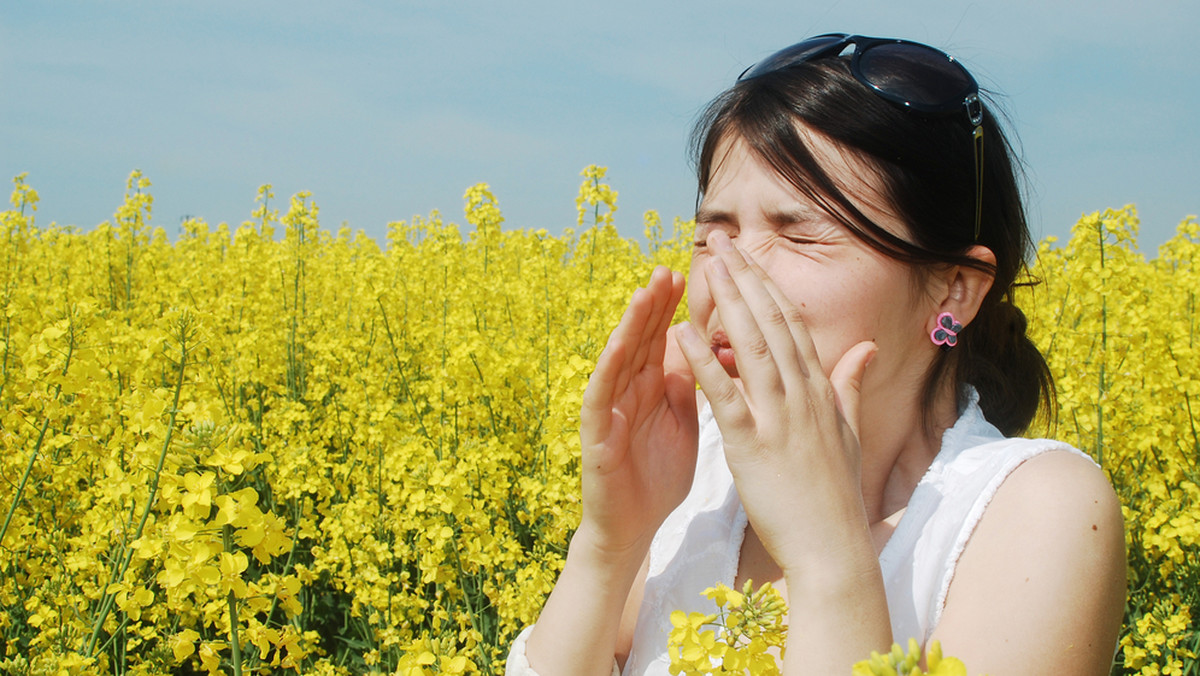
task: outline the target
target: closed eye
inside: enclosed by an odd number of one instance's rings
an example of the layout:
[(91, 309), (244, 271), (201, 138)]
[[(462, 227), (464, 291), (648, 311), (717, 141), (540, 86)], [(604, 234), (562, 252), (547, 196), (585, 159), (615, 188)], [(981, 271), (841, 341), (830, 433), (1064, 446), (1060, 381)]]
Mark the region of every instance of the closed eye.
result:
[(724, 230), (731, 238), (735, 238), (739, 230), (736, 217), (732, 213), (707, 207), (700, 207), (694, 216), (695, 224), (693, 245), (695, 250), (702, 250), (707, 249), (707, 237), (714, 230)]

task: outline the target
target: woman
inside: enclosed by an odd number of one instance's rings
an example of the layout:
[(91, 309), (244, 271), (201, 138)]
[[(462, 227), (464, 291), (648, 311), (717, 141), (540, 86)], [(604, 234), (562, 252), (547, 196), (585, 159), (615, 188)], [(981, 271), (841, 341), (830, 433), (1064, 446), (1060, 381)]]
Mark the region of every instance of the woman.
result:
[(1045, 363), (1025, 334), (1025, 318), (1007, 301), (1030, 244), (1007, 142), (980, 98), (974, 79), (951, 57), (918, 43), (837, 34), (810, 38), (754, 66), (710, 106), (695, 133), (700, 197), (689, 286), (690, 323), (668, 327), (685, 285), (681, 275), (660, 269), (633, 296), (588, 385), (581, 416), (583, 513), (562, 574), (536, 625), (514, 643), (509, 672), (531, 669), (542, 674), (666, 673), (670, 611), (712, 608), (699, 592), (711, 585), (773, 582), (790, 604), (784, 674), (847, 674), (852, 663), (896, 642), (937, 640), (975, 674), (1107, 674), (1122, 616), (1125, 573), (1121, 512), (1113, 491), (1094, 462), (1063, 443), (1017, 438), (1053, 390)]

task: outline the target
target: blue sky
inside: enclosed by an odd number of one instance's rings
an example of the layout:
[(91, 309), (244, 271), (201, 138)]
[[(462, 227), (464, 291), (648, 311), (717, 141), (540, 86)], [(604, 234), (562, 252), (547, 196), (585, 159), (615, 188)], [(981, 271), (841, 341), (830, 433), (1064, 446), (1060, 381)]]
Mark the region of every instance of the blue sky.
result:
[(461, 224), (463, 191), (478, 181), (490, 183), (510, 228), (545, 228), (556, 233), (574, 224), (579, 173), (587, 164), (605, 165), (620, 196), (617, 224), (626, 235), (640, 235), (642, 211), (656, 208), (667, 222), (694, 209), (694, 185), (686, 138), (698, 111), (753, 61), (811, 34), (835, 31), (910, 38), (938, 46), (959, 57), (986, 87), (1000, 92), (1027, 165), (1030, 215), (1038, 235), (1066, 235), (1079, 214), (1135, 202), (1142, 218), (1142, 248), (1152, 255), (1184, 216), (1200, 213), (1200, 62), (1193, 45), (1200, 26), (1200, 3), (1178, 0), (1148, 2), (1023, 0), (978, 2), (876, 0), (658, 3), (641, 0), (584, 3), (458, 0), (379, 2), (5, 2), (0, 5), (0, 174), (6, 180), (24, 171), (42, 198), (38, 221), (90, 227), (113, 217), (130, 170), (140, 169), (153, 181), (154, 221), (174, 236), (184, 215), (233, 224), (249, 219), (257, 186), (271, 182), (281, 207), (295, 191), (312, 190), (327, 229), (345, 223), (381, 239), (388, 223), (437, 210)]

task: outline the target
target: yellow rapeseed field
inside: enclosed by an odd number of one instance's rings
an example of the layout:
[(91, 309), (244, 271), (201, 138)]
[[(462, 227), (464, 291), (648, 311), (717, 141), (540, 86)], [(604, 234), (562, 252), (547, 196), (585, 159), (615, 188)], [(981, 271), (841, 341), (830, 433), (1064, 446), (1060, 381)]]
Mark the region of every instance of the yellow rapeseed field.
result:
[[(620, 237), (613, 223), (617, 197), (598, 166), (587, 168), (578, 198), (579, 227), (560, 234), (505, 228), (497, 200), (482, 183), (467, 191), (463, 229), (438, 215), (391, 224), (383, 246), (359, 232), (322, 230), (311, 194), (299, 193), (281, 210), (265, 185), (250, 220), (236, 227), (187, 220), (174, 242), (151, 222), (150, 181), (135, 171), (113, 219), (89, 231), (35, 223), (37, 193), (18, 176), (10, 210), (0, 213), (0, 515), (0, 674), (501, 673), (509, 640), (536, 616), (562, 565), (566, 544), (579, 518), (578, 407), (590, 367), (631, 292), (658, 263), (685, 271), (691, 254), (691, 224), (646, 213), (644, 243)], [(1108, 471), (1124, 503), (1131, 576), (1127, 618), (1114, 674), (1200, 673), (1200, 623), (1193, 614), (1200, 585), (1200, 377), (1200, 224), (1189, 218), (1153, 259), (1137, 251), (1137, 217), (1131, 207), (1084, 217), (1068, 243), (1043, 242), (1032, 273), (1042, 281), (1019, 299), (1058, 379), (1058, 436), (1093, 454)]]

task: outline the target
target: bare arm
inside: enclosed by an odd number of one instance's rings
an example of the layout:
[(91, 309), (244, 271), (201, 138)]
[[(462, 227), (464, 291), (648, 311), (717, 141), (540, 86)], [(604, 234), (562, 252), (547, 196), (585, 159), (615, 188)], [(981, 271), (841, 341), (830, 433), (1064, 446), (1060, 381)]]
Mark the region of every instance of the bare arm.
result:
[(622, 626), (628, 598), (641, 595), (632, 592), (639, 577), (640, 562), (631, 557), (614, 556), (594, 546), (592, 535), (577, 533), (571, 544), (565, 566), (527, 642), (527, 655), (531, 666), (544, 676), (555, 674), (582, 674), (611, 675), (614, 657), (628, 650), (628, 644), (620, 645), (631, 638), (632, 627)]
[(998, 490), (963, 553), (950, 588), (943, 616), (932, 638), (941, 641), (944, 653), (960, 657), (972, 673), (1038, 675), (1108, 675), (1123, 615), (1126, 573), (1123, 525), (1119, 503), (1102, 471), (1084, 459), (1069, 453), (1049, 453), (1022, 463)]
[(649, 554), (647, 554), (638, 572), (625, 604), (621, 619), (617, 642), (616, 657), (618, 663), (622, 668), (630, 655), (636, 623), (644, 593), (648, 572), (650, 560)]

